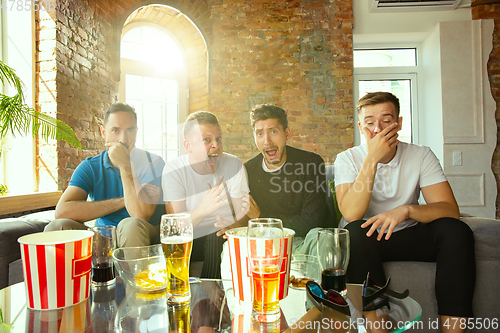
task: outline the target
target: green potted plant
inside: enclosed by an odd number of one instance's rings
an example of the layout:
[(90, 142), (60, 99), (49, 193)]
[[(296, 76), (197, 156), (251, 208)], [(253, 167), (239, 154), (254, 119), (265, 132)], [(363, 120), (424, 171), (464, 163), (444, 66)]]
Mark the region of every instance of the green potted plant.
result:
[[(79, 150), (83, 149), (81, 143), (73, 130), (63, 122), (50, 116), (43, 114), (28, 106), (25, 102), (24, 85), (13, 69), (0, 60), (0, 80), (3, 85), (9, 85), (14, 87), (16, 92), (15, 96), (8, 96), (4, 94), (0, 94), (0, 158), (4, 147), (5, 138), (10, 132), (14, 137), (16, 134), (25, 135), (31, 131), (33, 138), (40, 136), (45, 139), (51, 139), (62, 140)], [(7, 188), (0, 183), (0, 195), (7, 192)]]

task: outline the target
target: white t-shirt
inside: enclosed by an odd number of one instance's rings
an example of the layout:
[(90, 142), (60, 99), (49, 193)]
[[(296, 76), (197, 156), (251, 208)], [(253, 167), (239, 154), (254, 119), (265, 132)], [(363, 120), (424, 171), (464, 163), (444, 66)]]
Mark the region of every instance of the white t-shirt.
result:
[[(213, 186), (214, 180), (219, 180), (221, 176), (225, 176), (223, 181), (229, 181), (228, 186), (231, 198), (240, 198), (243, 196), (241, 192), (249, 192), (248, 182), (246, 170), (243, 164), (236, 156), (225, 153), (223, 153), (219, 161), (215, 176), (213, 174), (199, 175), (191, 166), (188, 159), (188, 155), (183, 155), (166, 164), (163, 171), (162, 180), (163, 195), (164, 201), (186, 201), (186, 211), (190, 211), (199, 206), (207, 190), (207, 183)], [(227, 204), (205, 218), (194, 230), (194, 237), (197, 238), (220, 230), (220, 228), (215, 228), (214, 225), (217, 221), (216, 214), (220, 214), (222, 218), (232, 221), (233, 219), (229, 204)]]
[[(387, 164), (378, 163), (376, 172), (371, 200), (367, 211), (363, 219), (367, 219), (371, 217), (402, 205), (417, 205), (420, 194), (420, 189), (424, 187), (447, 181), (438, 159), (428, 147), (399, 142), (395, 157)], [(353, 183), (357, 177), (367, 153), (367, 145), (363, 144), (338, 154), (334, 164), (335, 172), (335, 186), (346, 183)], [(417, 222), (411, 219), (407, 220), (397, 225), (394, 232), (416, 224)], [(339, 227), (343, 227), (348, 223), (342, 218)]]

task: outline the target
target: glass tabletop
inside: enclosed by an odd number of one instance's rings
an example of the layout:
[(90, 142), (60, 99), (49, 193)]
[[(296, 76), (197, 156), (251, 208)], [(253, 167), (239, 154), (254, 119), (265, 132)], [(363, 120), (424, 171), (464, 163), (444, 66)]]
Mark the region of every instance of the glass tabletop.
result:
[(115, 284), (105, 287), (93, 287), (89, 299), (77, 305), (58, 310), (42, 311), (27, 309), (24, 284), (20, 283), (0, 290), (0, 305), (3, 311), (5, 322), (14, 324), (11, 333), (34, 332), (95, 332), (132, 332), (136, 333), (155, 332), (190, 332), (194, 333), (217, 332), (236, 332), (240, 333), (255, 332), (363, 332), (367, 331), (390, 332), (401, 332), (409, 328), (416, 321), (420, 319), (421, 311), (419, 304), (409, 297), (402, 300), (391, 300), (390, 309), (384, 308), (368, 313), (361, 312), (361, 285), (348, 285), (347, 289), (351, 313), (350, 318), (333, 311), (325, 311), (321, 312), (313, 307), (307, 312), (305, 290), (290, 289), (288, 296), (280, 302), (281, 312), (281, 320), (271, 324), (261, 324), (253, 320), (251, 314), (251, 304), (241, 304), (234, 298), (231, 281), (200, 279), (191, 279), (191, 303), (175, 306), (167, 305), (165, 293), (137, 293), (118, 277)]

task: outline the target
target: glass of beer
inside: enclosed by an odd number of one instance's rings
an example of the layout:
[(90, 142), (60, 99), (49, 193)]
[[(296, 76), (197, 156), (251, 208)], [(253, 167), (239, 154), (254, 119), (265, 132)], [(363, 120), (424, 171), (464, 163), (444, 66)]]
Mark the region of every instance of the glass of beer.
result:
[(279, 294), (279, 280), (284, 248), (284, 234), (281, 220), (269, 218), (251, 219), (248, 223), (247, 241), (249, 265), (252, 281), (252, 291), (253, 309), (252, 314), (254, 319), (260, 322), (274, 322), (280, 319)]
[(347, 292), (346, 287), (346, 281), (345, 276), (347, 267), (349, 262), (350, 252), (350, 240), (348, 230), (336, 228), (319, 229), (317, 244), (317, 249), (321, 272), (322, 272), (321, 281), (321, 286), (324, 290), (328, 290), (332, 289), (340, 293), (345, 297)]
[(166, 261), (167, 271), (167, 291), (169, 303), (184, 303), (190, 301), (189, 272), (189, 265), (192, 248), (193, 238), (193, 228), (191, 218), (189, 214), (166, 214), (161, 217), (160, 233), (161, 241)]
[(180, 304), (169, 304), (167, 312), (168, 312), (168, 318), (169, 326), (166, 332), (173, 333), (191, 333), (190, 314), (191, 311), (190, 306), (190, 301)]
[(116, 227), (114, 226), (108, 225), (106, 226), (95, 226), (89, 229), (94, 232), (92, 247), (92, 286), (102, 286), (111, 284), (116, 282), (112, 254), (113, 250), (117, 248), (117, 240)]

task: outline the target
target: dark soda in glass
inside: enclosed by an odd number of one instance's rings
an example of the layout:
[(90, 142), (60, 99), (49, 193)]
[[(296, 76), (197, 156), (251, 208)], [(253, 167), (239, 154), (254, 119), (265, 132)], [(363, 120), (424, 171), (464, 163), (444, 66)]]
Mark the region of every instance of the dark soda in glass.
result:
[(326, 269), (322, 271), (321, 287), (326, 291), (332, 289), (342, 294), (344, 294), (346, 290), (346, 284), (345, 271), (339, 269), (329, 268), (331, 269)]
[(96, 264), (92, 269), (92, 281), (96, 283), (105, 283), (114, 279), (115, 277), (113, 266), (111, 263), (103, 263), (99, 264)]

